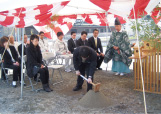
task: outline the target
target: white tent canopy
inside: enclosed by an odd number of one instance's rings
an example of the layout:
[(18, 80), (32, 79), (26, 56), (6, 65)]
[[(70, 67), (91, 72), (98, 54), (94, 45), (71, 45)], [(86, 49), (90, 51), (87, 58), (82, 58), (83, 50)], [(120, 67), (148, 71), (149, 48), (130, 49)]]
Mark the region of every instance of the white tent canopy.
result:
[[(0, 3), (0, 24), (4, 26), (13, 26), (17, 25), (18, 22), (13, 21), (9, 22), (4, 20), (8, 18), (6, 17), (9, 16), (15, 18), (13, 19), (18, 18), (18, 14), (22, 14), (25, 15), (24, 17), (20, 16), (20, 18), (25, 20), (25, 24), (21, 26), (21, 25), (15, 26), (18, 27), (24, 27), (36, 24), (39, 22), (41, 22), (40, 18), (44, 20), (50, 18), (48, 17), (44, 17), (44, 15), (47, 15), (51, 13), (53, 14), (49, 17), (56, 14), (57, 15), (64, 16), (71, 15), (88, 14), (105, 13), (107, 12), (114, 15), (120, 16), (124, 18), (128, 18), (129, 16), (133, 15), (133, 9), (132, 11), (133, 5), (135, 9), (137, 14), (139, 12), (143, 12), (146, 14), (150, 14), (151, 12), (156, 6), (160, 1), (161, 0), (98, 0), (49, 0), (1, 0)], [(62, 5), (56, 5), (65, 1), (68, 1), (68, 4), (65, 4), (64, 7), (60, 8)], [(37, 5), (47, 5), (41, 8)], [(15, 10), (18, 8), (23, 9), (22, 11), (20, 10)], [(50, 5), (53, 4), (52, 9), (51, 9)], [(39, 17), (37, 20), (36, 16)], [(3, 23), (8, 23), (9, 24), (5, 24)], [(31, 19), (31, 15), (33, 16)], [(4, 12), (1, 11), (6, 11)], [(17, 23), (15, 24), (12, 23)]]
[(104, 10), (92, 3), (88, 0), (71, 0), (64, 8), (57, 13), (59, 15), (71, 15), (76, 14), (74, 15), (80, 14), (84, 14), (84, 13), (88, 14), (92, 14), (97, 12), (101, 13), (105, 12)]
[(52, 4), (64, 1), (70, 1), (68, 0), (0, 0), (0, 13), (1, 11), (12, 10), (17, 8), (26, 7), (33, 6), (45, 4)]

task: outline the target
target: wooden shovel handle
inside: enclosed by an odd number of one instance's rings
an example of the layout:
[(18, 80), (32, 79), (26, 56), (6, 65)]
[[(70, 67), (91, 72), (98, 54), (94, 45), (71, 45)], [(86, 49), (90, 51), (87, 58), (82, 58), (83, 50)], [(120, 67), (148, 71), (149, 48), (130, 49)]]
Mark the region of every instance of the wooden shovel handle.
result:
[(92, 84), (94, 86), (96, 85), (92, 82), (89, 84)]

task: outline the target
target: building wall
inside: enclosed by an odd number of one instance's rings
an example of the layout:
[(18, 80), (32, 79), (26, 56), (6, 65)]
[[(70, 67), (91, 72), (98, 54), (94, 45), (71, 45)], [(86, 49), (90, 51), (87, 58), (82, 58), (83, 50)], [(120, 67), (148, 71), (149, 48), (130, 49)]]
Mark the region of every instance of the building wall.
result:
[[(65, 39), (69, 39), (70, 38), (70, 34), (73, 30), (74, 31), (77, 33), (77, 38), (81, 37), (80, 36), (80, 34), (82, 31), (86, 31), (88, 33), (88, 37), (92, 36), (92, 34), (94, 29), (98, 29), (100, 33), (99, 35), (102, 37), (107, 37), (107, 34), (111, 34), (111, 31), (115, 30), (114, 29), (114, 27), (107, 27), (107, 31), (106, 33), (106, 28), (105, 26), (101, 26), (93, 25), (87, 23), (82, 20), (79, 19), (78, 21), (77, 19), (73, 26), (71, 30), (64, 36)], [(8, 36), (11, 32), (13, 28), (5, 27), (4, 27), (0, 25), (0, 37), (4, 36), (4, 35)], [(38, 31), (32, 26), (28, 26), (30, 27), (25, 27), (25, 34), (28, 35), (29, 38), (31, 34), (38, 34)], [(19, 35), (20, 39), (16, 38), (18, 37), (16, 33), (15, 34), (15, 30), (13, 33), (14, 33), (13, 35), (15, 36), (15, 40), (18, 40), (18, 42), (21, 38), (21, 34), (20, 37)], [(20, 34), (19, 32), (20, 35), (21, 33), (21, 29), (19, 29)]]
[(10, 35), (12, 31), (13, 29), (13, 35), (12, 33), (12, 35), (15, 37), (16, 37), (15, 30), (14, 28), (14, 31), (13, 28), (14, 27), (5, 27), (1, 25), (0, 26), (0, 37), (5, 36), (9, 36)]

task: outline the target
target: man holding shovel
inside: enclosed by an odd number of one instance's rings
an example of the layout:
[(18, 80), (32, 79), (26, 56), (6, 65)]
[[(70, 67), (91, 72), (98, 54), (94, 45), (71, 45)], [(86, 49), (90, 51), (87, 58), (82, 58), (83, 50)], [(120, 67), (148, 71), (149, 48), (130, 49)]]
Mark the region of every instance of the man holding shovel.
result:
[(76, 49), (75, 50), (73, 56), (73, 61), (76, 72), (77, 77), (78, 75), (77, 80), (76, 88), (75, 86), (73, 89), (73, 91), (77, 91), (83, 88), (82, 87), (84, 81), (82, 77), (80, 75), (86, 76), (85, 75), (86, 73), (87, 77), (87, 91), (91, 90), (92, 88), (92, 84), (90, 83), (92, 83), (95, 70), (97, 63), (97, 55), (95, 51), (91, 48), (87, 46), (81, 46)]

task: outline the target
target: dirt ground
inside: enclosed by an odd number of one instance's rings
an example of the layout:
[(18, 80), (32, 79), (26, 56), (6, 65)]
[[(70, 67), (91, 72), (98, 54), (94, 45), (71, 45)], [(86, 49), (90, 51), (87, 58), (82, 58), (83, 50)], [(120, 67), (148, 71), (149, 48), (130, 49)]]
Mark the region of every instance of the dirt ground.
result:
[[(96, 71), (95, 76), (95, 81), (93, 82), (100, 82), (101, 86), (100, 90), (106, 97), (112, 101), (110, 105), (104, 108), (91, 108), (83, 107), (78, 104), (78, 102), (86, 93), (86, 83), (84, 83), (83, 88), (83, 89), (77, 92), (73, 92), (72, 89), (75, 86), (76, 82), (76, 78), (75, 73), (67, 73), (62, 70), (62, 74), (64, 79), (64, 83), (58, 84), (54, 86), (51, 85), (54, 91), (49, 93), (47, 93), (43, 91), (41, 91), (37, 93), (24, 88), (23, 94), (23, 98), (24, 99), (20, 100), (20, 86), (16, 87), (18, 88), (13, 88), (2, 81), (0, 81), (0, 113), (24, 113), (22, 114), (31, 113), (69, 113), (67, 114), (76, 113), (88, 113), (86, 114), (92, 113), (96, 114), (97, 112), (98, 114), (105, 113), (121, 113), (125, 114), (125, 113), (129, 114), (136, 113), (144, 113), (144, 108), (143, 97), (142, 92), (140, 92), (133, 90), (134, 86), (134, 79), (132, 70), (131, 73), (123, 77), (118, 76), (114, 76), (113, 72), (107, 71)], [(149, 114), (150, 113), (161, 113), (161, 95), (155, 94), (146, 93), (147, 109)], [(57, 80), (56, 76), (58, 76), (58, 72), (56, 70), (54, 76), (55, 76), (53, 81), (56, 82)], [(29, 84), (29, 83), (26, 77), (26, 83)], [(38, 84), (36, 87), (41, 85), (42, 84)]]

